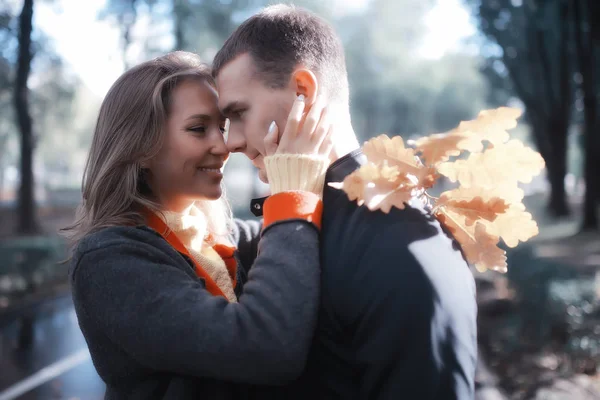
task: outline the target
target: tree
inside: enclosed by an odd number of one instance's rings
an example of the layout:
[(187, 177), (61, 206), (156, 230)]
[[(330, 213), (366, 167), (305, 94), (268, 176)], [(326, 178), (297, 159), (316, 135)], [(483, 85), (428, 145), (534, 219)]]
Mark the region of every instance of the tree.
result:
[(426, 33), (425, 19), (435, 2), (418, 0), (373, 0), (364, 14), (347, 17), (336, 23), (345, 45), (351, 92), (353, 124), (362, 140), (380, 133), (400, 134), (406, 137), (445, 131), (456, 125), (458, 121), (474, 117), (481, 108), (485, 107), (484, 97), (486, 91), (485, 84), (478, 70), (477, 58), (466, 54), (449, 54), (438, 60), (423, 59), (418, 52)]
[(29, 105), (29, 92), (28, 83), (33, 55), (32, 49), (33, 13), (34, 0), (24, 0), (19, 20), (17, 67), (14, 88), (14, 104), (17, 121), (21, 136), (20, 147), (20, 181), (18, 208), (18, 219), (17, 234), (33, 234), (39, 230), (36, 211), (34, 191), (33, 157), (34, 145), (33, 125)]
[(597, 44), (600, 40), (598, 33), (600, 7), (596, 1), (584, 0), (574, 0), (574, 22), (578, 65), (582, 78), (581, 87), (583, 92), (584, 118), (584, 149), (585, 153), (584, 164), (584, 174), (586, 185), (582, 230), (598, 230), (598, 217), (597, 213), (598, 197), (600, 193), (597, 173), (600, 165), (597, 160), (600, 148), (600, 143), (598, 139), (598, 130), (600, 126), (598, 122), (598, 102), (597, 95), (598, 85), (596, 72), (600, 65), (597, 61)]
[[(351, 92), (353, 122), (362, 140), (382, 132), (398, 134), (427, 133), (449, 129), (460, 120), (472, 118), (483, 106), (484, 83), (477, 69), (476, 58), (464, 55), (451, 55), (439, 61), (419, 59), (417, 52), (426, 32), (424, 18), (436, 1), (430, 0), (372, 0), (364, 14), (332, 19), (332, 2), (313, 0), (296, 0), (293, 4), (309, 9), (333, 23), (342, 38), (345, 46)], [(153, 3), (151, 19), (171, 22), (174, 49), (193, 51), (209, 63), (214, 54), (239, 23), (267, 4), (266, 0), (234, 0), (230, 1), (206, 0), (201, 2), (186, 0), (158, 0)], [(110, 0), (106, 14), (120, 12), (132, 0)], [(138, 15), (143, 14), (142, 7), (146, 2), (138, 0)]]
[[(9, 165), (19, 166), (20, 184), (18, 192), (18, 214), (16, 232), (22, 234), (30, 234), (38, 231), (35, 196), (34, 162), (34, 152), (38, 144), (38, 139), (36, 126), (41, 126), (47, 137), (54, 135), (53, 128), (60, 126), (60, 132), (67, 132), (65, 121), (70, 120), (70, 106), (76, 81), (67, 78), (60, 58), (55, 53), (51, 43), (42, 31), (34, 29), (32, 18), (34, 3), (27, 1), (17, 10), (13, 2), (0, 1), (0, 179), (4, 174), (4, 169)], [(60, 123), (50, 124), (55, 121)], [(5, 187), (3, 182), (0, 187)]]
[(132, 42), (131, 32), (138, 18), (137, 6), (138, 0), (108, 0), (106, 6), (98, 15), (100, 19), (106, 19), (112, 17), (116, 18), (116, 24), (121, 27), (121, 52), (125, 69), (129, 69), (128, 57), (127, 56), (128, 50)]
[[(4, 191), (4, 171), (6, 159), (8, 141), (11, 134), (10, 126), (13, 124), (8, 123), (13, 117), (10, 102), (11, 93), (10, 92), (10, 62), (7, 55), (4, 51), (0, 50), (0, 198)], [(10, 29), (11, 15), (8, 10), (3, 10), (0, 10), (0, 49), (6, 49), (10, 41), (9, 39), (11, 35)]]
[(500, 67), (496, 70), (505, 70), (511, 81), (514, 91), (526, 107), (526, 117), (531, 126), (534, 140), (540, 152), (547, 162), (548, 177), (551, 188), (550, 200), (548, 206), (550, 212), (556, 216), (569, 215), (569, 210), (564, 181), (567, 165), (566, 159), (567, 137), (571, 111), (572, 95), (572, 79), (573, 73), (569, 61), (569, 47), (570, 43), (569, 26), (569, 14), (570, 8), (567, 0), (553, 0), (549, 1), (527, 0), (520, 2), (508, 0), (467, 0), (475, 12), (480, 30), (490, 41), (498, 45), (501, 53), (493, 62)]

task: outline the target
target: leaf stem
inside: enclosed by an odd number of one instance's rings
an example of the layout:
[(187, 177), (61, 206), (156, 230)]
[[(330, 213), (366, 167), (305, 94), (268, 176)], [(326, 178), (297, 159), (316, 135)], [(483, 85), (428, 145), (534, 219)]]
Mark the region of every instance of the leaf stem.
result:
[(430, 199), (435, 200), (435, 201), (439, 200), (439, 198), (431, 195), (425, 191), (424, 190), (423, 194)]
[(440, 207), (440, 210), (441, 208), (443, 214), (449, 219), (459, 228), (474, 242), (476, 242), (476, 241), (475, 237), (470, 234), (463, 226), (463, 225), (459, 223), (456, 219), (452, 217), (449, 213), (445, 212), (443, 207)]

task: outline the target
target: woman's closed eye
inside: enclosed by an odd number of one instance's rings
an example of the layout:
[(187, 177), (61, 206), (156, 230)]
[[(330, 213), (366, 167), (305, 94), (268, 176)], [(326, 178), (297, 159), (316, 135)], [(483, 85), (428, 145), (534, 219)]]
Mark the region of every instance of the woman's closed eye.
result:
[(196, 126), (190, 127), (186, 129), (186, 130), (191, 132), (203, 134), (206, 133), (206, 127), (203, 125), (198, 125)]
[[(186, 130), (192, 132), (196, 134), (200, 134), (202, 135), (207, 133), (207, 129), (209, 129), (204, 125), (197, 125), (199, 126), (195, 126), (187, 128)], [(220, 124), (219, 129), (222, 134), (225, 134), (227, 130), (227, 126), (225, 123), (221, 123), (223, 124)]]

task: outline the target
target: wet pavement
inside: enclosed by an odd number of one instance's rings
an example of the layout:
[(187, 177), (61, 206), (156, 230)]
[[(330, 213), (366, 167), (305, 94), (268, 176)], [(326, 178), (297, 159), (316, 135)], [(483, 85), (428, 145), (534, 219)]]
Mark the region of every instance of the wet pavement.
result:
[(34, 335), (31, 349), (17, 349), (18, 324), (15, 322), (0, 328), (0, 400), (20, 399), (27, 400), (52, 400), (56, 399), (75, 400), (97, 400), (103, 398), (105, 387), (95, 371), (88, 353), (86, 344), (78, 326), (76, 316), (68, 295), (45, 304), (34, 317)]

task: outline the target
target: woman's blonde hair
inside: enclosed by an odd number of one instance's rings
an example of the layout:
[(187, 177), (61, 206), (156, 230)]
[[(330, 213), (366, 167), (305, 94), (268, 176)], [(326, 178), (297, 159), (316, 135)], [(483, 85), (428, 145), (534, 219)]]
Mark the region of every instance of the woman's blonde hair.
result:
[[(127, 71), (113, 84), (102, 103), (84, 172), (82, 187), (83, 200), (77, 211), (76, 223), (62, 231), (75, 245), (83, 237), (102, 228), (113, 226), (131, 226), (145, 224), (143, 210), (148, 209), (157, 213), (161, 212), (159, 204), (152, 200), (151, 191), (145, 180), (141, 165), (155, 156), (162, 146), (165, 124), (169, 114), (173, 91), (181, 80), (196, 79), (215, 86), (210, 67), (202, 62), (198, 56), (192, 53), (176, 51), (143, 63)], [(207, 231), (212, 237), (221, 238), (228, 236), (231, 218), (231, 212), (224, 195), (219, 200), (196, 201), (196, 206), (202, 210), (207, 220)]]

